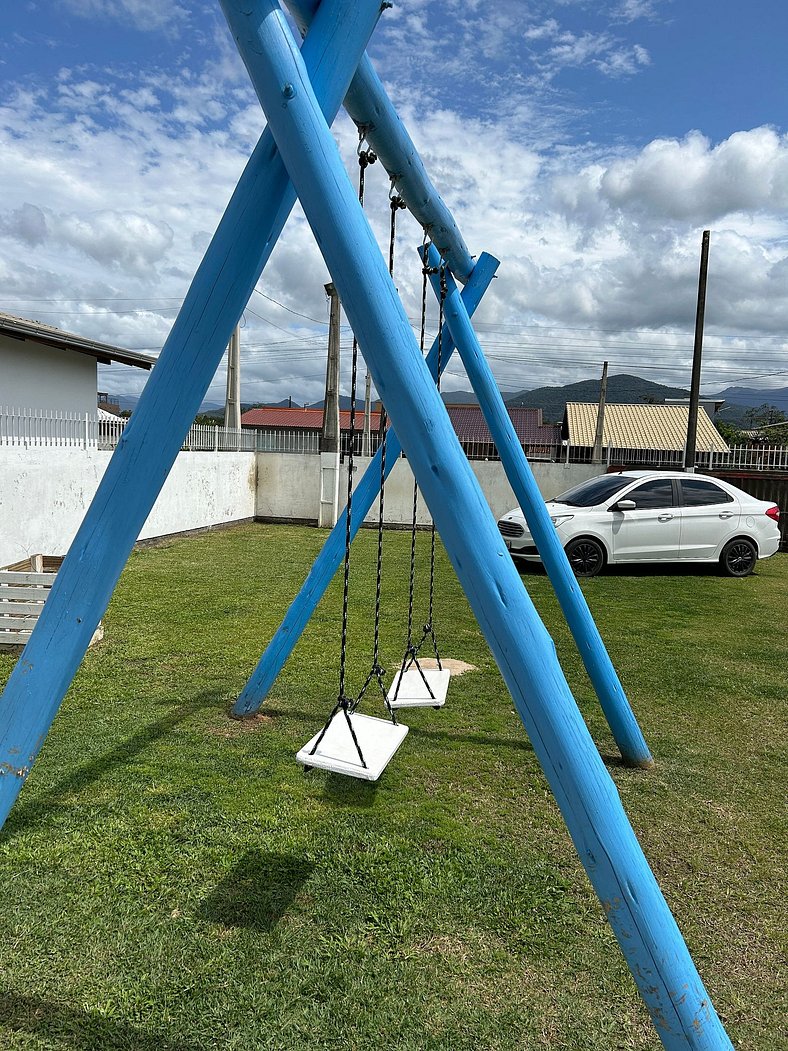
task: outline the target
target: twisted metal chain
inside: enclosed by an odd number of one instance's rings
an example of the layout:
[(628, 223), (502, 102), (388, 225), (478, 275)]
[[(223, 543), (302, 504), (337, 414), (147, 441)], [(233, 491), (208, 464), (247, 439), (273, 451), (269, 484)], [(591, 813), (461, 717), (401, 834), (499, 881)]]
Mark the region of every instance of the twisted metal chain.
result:
[[(339, 703), (344, 706), (347, 702), (346, 693), (347, 644), (348, 626), (350, 557), (352, 537), (352, 506), (354, 459), (357, 379), (358, 343), (354, 333), (351, 363), (350, 426), (348, 458), (346, 520), (342, 620), (339, 683)], [(360, 133), (358, 150), (359, 176), (358, 199), (363, 208), (364, 201), (365, 177), (366, 168), (377, 159), (372, 150), (363, 150), (363, 133)]]
[[(335, 716), (342, 711), (362, 767), (368, 768), (350, 718), (353, 702), (346, 695), (347, 648), (348, 626), (349, 593), (352, 508), (355, 432), (358, 344), (354, 333), (352, 348), (350, 428), (348, 458), (348, 475), (343, 583), (342, 616), (338, 697), (336, 703), (310, 751), (310, 756), (315, 754)], [(364, 202), (365, 174), (366, 168), (378, 159), (372, 150), (363, 150), (364, 134), (360, 131), (357, 151), (359, 167), (359, 182), (358, 199), (363, 209)]]
[[(380, 407), (379, 434), (379, 445), (381, 451), (377, 538), (376, 591), (375, 595), (372, 662), (369, 673), (353, 706), (357, 708), (373, 681), (377, 683), (393, 722), (396, 723), (396, 715), (390, 704), (384, 680), (385, 670), (380, 661), (380, 634), (382, 587), (383, 542), (387, 445), (387, 414), (381, 400)], [(389, 194), (390, 208), (389, 273), (393, 279), (394, 267), (394, 254), (396, 238), (396, 214), (399, 209), (406, 207), (405, 201), (393, 191), (393, 184)]]

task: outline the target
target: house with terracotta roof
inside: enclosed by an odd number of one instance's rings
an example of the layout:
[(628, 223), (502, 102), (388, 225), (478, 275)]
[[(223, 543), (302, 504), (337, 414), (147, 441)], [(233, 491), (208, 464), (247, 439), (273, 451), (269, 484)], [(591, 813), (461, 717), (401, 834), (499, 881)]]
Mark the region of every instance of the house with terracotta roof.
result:
[[(652, 466), (681, 463), (687, 435), (689, 408), (688, 404), (607, 404), (605, 408), (602, 442), (602, 457), (609, 463), (625, 463), (629, 465)], [(579, 403), (567, 402), (562, 425), (562, 439), (568, 443), (568, 459), (575, 461), (590, 460), (594, 445), (598, 408), (597, 403)], [(697, 461), (701, 463), (717, 454), (729, 453), (729, 449), (705, 409), (701, 408), (698, 413), (696, 448)]]
[[(544, 423), (541, 408), (507, 407), (509, 417), (526, 455), (533, 459), (553, 459), (561, 443), (561, 426)], [(453, 427), (470, 458), (477, 459), (498, 459), (498, 453), (480, 407), (472, 404), (447, 405), (447, 411)]]
[[(319, 408), (275, 407), (249, 409), (241, 418), (242, 427), (254, 428), (269, 435), (271, 449), (281, 447), (284, 435), (290, 435), (289, 445), (296, 451), (318, 451), (323, 422), (323, 410)], [(560, 426), (543, 423), (541, 408), (508, 408), (514, 428), (527, 455), (536, 458), (552, 458), (561, 441)], [(447, 405), (447, 411), (456, 433), (471, 459), (498, 459), (498, 454), (479, 405)], [(339, 413), (343, 453), (349, 446), (350, 424), (350, 410), (343, 410)], [(357, 411), (355, 421), (357, 435), (356, 448), (359, 452), (364, 421), (364, 413)], [(371, 414), (371, 434), (376, 436), (380, 426), (380, 413), (376, 411)], [(266, 448), (266, 442), (258, 443), (258, 448)]]
[[(241, 415), (241, 427), (259, 431), (261, 436), (256, 447), (261, 451), (319, 452), (319, 441), (323, 426), (323, 408), (276, 406), (267, 406), (250, 409)], [(351, 426), (351, 410), (340, 410), (340, 433), (341, 449), (344, 455), (349, 449)], [(355, 451), (360, 453), (364, 424), (364, 412), (357, 410), (355, 414)], [(380, 427), (380, 412), (371, 412), (370, 431), (374, 438)]]

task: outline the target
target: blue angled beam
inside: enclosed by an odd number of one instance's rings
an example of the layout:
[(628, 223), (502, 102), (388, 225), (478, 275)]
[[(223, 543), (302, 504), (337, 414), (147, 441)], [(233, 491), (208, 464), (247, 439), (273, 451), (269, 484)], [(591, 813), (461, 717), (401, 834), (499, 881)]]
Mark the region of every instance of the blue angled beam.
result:
[(278, 4), (268, 0), (269, 11), (261, 26), (261, 51), (243, 56), (280, 151), (353, 328), (462, 585), (492, 651), (560, 807), (584, 867), (598, 895), (664, 1046), (670, 1051), (732, 1051), (732, 1047), (623, 810), (618, 794), (590, 737), (557, 660), (555, 648), (524, 589), (417, 346), (406, 315), (313, 92), (296, 43)]
[[(312, 566), (300, 591), (293, 601), (234, 706), (233, 713), (238, 716), (246, 716), (258, 711), (302, 634), (342, 560), (345, 548), (347, 512), (345, 508)], [(353, 492), (351, 515), (351, 539), (355, 537), (380, 490), (380, 467), (383, 449), (379, 448)], [(485, 253), (481, 256), (461, 294), (462, 302), (469, 315), (473, 313), (497, 270), (498, 261)], [(396, 465), (403, 448), (393, 428), (389, 428), (387, 438), (386, 479)], [(445, 324), (441, 339), (441, 365), (444, 370), (455, 348)], [(438, 339), (436, 338), (426, 358), (426, 365), (437, 380)]]
[[(570, 566), (498, 388), (451, 274), (447, 272), (444, 314), (454, 344), (460, 355), (517, 500), (523, 512), (583, 661), (624, 761), (629, 765), (647, 768), (653, 766), (653, 760), (578, 582)], [(440, 256), (435, 246), (430, 246), (425, 261), (423, 247), (419, 251), (423, 262), (427, 262), (432, 272), (430, 278), (436, 297), (441, 298)]]
[[(239, 319), (296, 199), (270, 130), (266, 129), (248, 162), (195, 277), (133, 415), (124, 432), (62, 566), (34, 630), (7, 683), (0, 705), (0, 828), (4, 822), (27, 777), (106, 606), (130, 552), (177, 455)], [(379, 0), (322, 0), (303, 48), (303, 59), (328, 118), (334, 118), (380, 13)], [(238, 27), (252, 47), (265, 4), (254, 0), (227, 0), (238, 14)]]
[[(362, 58), (344, 101), (345, 109), (357, 125), (364, 130), (367, 141), (376, 153), (411, 212), (425, 229), (458, 280), (466, 283), (473, 270), (473, 260), (451, 213), (432, 183), (416, 148), (390, 100), (366, 53)], [(317, 7), (318, 0), (285, 0), (302, 32), (306, 30)]]

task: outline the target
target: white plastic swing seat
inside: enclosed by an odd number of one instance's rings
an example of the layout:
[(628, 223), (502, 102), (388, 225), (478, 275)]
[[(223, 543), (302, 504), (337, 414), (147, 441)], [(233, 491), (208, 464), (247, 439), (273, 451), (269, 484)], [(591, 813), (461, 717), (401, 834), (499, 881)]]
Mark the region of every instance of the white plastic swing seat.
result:
[(385, 769), (407, 734), (409, 728), (401, 724), (356, 713), (349, 716), (366, 765), (362, 765), (344, 714), (340, 711), (334, 717), (314, 754), (310, 754), (320, 734), (316, 734), (296, 755), (297, 761), (306, 767), (317, 768), (370, 781), (376, 781)]
[[(445, 705), (450, 677), (449, 669), (428, 668), (422, 669), (424, 677), (417, 667), (411, 667), (405, 672), (398, 693), (397, 689), (402, 673), (398, 672), (389, 690), (387, 700), (392, 709), (411, 707), (441, 707)], [(430, 690), (427, 689), (424, 678), (426, 678)]]

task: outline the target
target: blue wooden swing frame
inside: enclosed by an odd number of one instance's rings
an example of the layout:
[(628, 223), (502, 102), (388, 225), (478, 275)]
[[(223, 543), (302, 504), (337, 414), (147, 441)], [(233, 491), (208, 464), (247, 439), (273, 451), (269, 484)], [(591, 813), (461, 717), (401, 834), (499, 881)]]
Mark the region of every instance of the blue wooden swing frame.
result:
[[(5, 689), (0, 706), (0, 822), (4, 821), (27, 777), (142, 526), (169, 471), (236, 324), (298, 194), (372, 374), (459, 579), (493, 653), (585, 867), (666, 1049), (708, 1051), (732, 1048), (585, 725), (556, 658), (555, 649), (524, 588), (451, 425), (331, 135), (330, 124), (350, 87), (351, 112), (381, 88), (363, 51), (381, 13), (380, 0), (328, 0), (290, 3), (299, 21), (311, 26), (300, 51), (276, 0), (220, 0), (268, 121), (190, 288), (157, 364), (64, 562), (41, 617)], [(491, 428), (546, 564), (558, 556), (521, 450), (517, 454), (468, 318), (498, 265), (493, 259), (474, 265), (446, 209), (433, 193), (425, 222), (450, 270), (467, 285), (461, 296), (453, 286), (446, 326), (464, 359)], [(597, 653), (600, 670), (594, 682), (625, 758), (645, 766), (652, 760), (606, 654)], [(570, 585), (563, 605), (581, 647), (604, 647)], [(270, 678), (270, 668), (252, 679), (239, 703), (248, 712)], [(352, 510), (355, 529), (364, 514), (362, 501)], [(551, 577), (558, 592), (562, 569), (559, 564)], [(389, 164), (395, 166), (400, 155), (395, 141)], [(324, 549), (323, 580), (332, 562)]]

